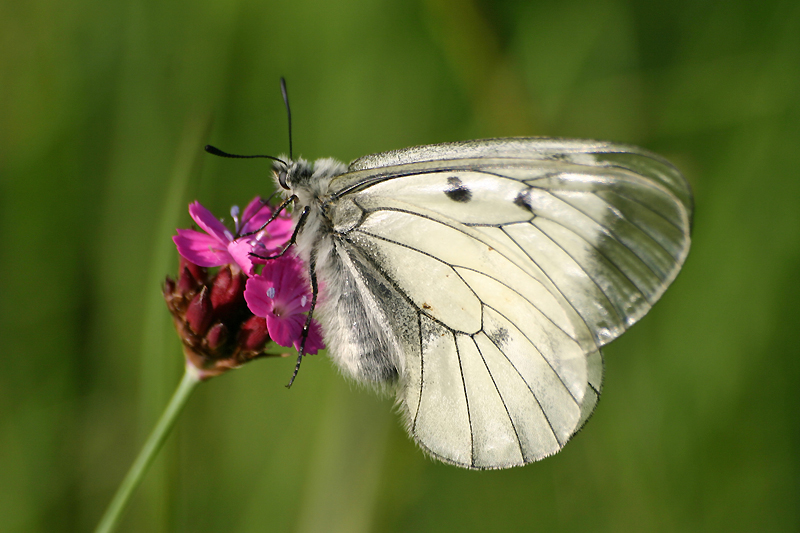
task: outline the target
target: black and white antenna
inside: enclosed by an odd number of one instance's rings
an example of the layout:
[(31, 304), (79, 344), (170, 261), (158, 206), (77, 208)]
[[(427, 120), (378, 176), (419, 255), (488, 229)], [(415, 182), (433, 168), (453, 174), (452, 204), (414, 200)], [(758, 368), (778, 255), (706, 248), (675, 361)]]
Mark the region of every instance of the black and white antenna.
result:
[[(282, 163), (288, 170), (288, 165), (286, 161), (276, 157), (267, 155), (242, 155), (227, 153), (211, 145), (206, 145), (204, 148), (206, 152), (220, 157), (245, 159), (250, 158), (266, 158)], [(281, 77), (280, 82), (282, 96), (285, 104), (288, 121), (289, 145), (289, 161), (293, 160), (292, 131), (292, 127), (291, 112), (288, 97), (285, 78)]]
[(285, 78), (281, 76), (280, 83), (281, 87), (281, 91), (285, 105), (287, 114), (288, 122), (289, 144), (289, 159), (293, 161), (292, 138), (292, 124), (290, 107), (288, 98), (288, 94), (286, 86)]

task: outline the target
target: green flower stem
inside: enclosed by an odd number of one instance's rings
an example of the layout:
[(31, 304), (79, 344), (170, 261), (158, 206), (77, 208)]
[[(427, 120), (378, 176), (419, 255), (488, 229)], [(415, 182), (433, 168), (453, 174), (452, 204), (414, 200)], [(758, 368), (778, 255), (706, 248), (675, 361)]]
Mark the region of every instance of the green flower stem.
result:
[(94, 533), (108, 533), (114, 529), (130, 499), (134, 489), (138, 486), (153, 460), (165, 441), (193, 390), (201, 380), (195, 368), (187, 365), (186, 370), (177, 388), (163, 413), (125, 477), (97, 527)]

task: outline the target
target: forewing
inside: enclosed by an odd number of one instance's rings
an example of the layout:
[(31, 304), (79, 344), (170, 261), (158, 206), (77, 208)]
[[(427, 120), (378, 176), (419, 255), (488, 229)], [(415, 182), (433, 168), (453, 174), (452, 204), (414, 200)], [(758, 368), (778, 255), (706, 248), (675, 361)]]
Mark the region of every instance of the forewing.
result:
[(499, 139), (421, 147), (371, 156), (353, 162), (351, 169), (366, 169), (342, 175), (331, 185), (344, 195), (352, 196), (366, 212), (385, 210), (408, 211), (455, 226), (467, 226), (500, 243), (505, 256), (512, 257), (550, 289), (562, 295), (600, 346), (616, 338), (649, 310), (677, 274), (688, 252), (692, 202), (688, 186), (678, 171), (658, 156), (634, 147), (595, 142), (552, 139)]

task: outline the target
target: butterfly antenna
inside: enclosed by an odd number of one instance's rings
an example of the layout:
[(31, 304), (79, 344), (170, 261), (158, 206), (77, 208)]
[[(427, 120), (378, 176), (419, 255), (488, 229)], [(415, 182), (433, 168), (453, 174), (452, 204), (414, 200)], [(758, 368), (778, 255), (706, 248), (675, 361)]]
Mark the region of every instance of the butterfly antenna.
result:
[(288, 168), (287, 163), (281, 159), (273, 156), (265, 155), (243, 155), (231, 154), (223, 151), (211, 145), (206, 145), (204, 148), (206, 152), (220, 157), (233, 158), (239, 158), (243, 159), (252, 158), (265, 158), (273, 160), (279, 162)]
[(293, 161), (292, 138), (292, 125), (291, 114), (287, 91), (285, 78), (281, 77), (280, 82), (281, 86), (281, 90), (287, 113), (288, 122), (289, 144), (289, 159)]

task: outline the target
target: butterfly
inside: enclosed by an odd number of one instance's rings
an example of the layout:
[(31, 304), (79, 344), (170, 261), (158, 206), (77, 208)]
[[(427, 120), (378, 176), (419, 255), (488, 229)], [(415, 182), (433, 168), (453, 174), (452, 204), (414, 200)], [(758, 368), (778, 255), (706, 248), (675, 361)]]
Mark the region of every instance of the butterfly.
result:
[(663, 158), (636, 147), (597, 141), (544, 138), (503, 138), (421, 146), (361, 157), (347, 166), (334, 160), (276, 160), (272, 169), (292, 208), (296, 224), (293, 241), (295, 253), (306, 263), (313, 290), (312, 308), (323, 329), (329, 355), (346, 377), (394, 391), (409, 434), (428, 454), (444, 462), (471, 469), (495, 469), (527, 464), (558, 452), (590, 418), (602, 391), (603, 367), (601, 348), (624, 332), (650, 309), (677, 275), (689, 251), (693, 201), (688, 184), (677, 169)]

